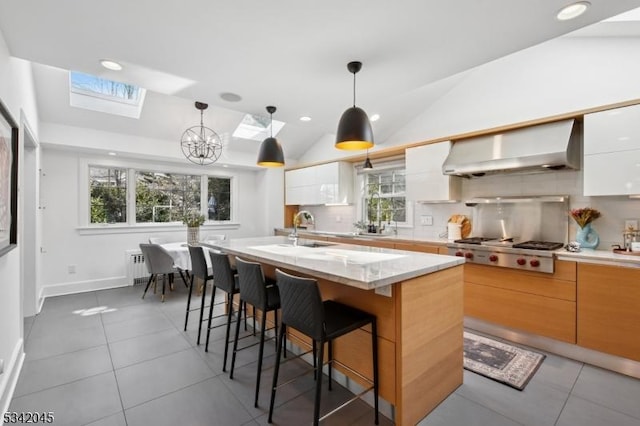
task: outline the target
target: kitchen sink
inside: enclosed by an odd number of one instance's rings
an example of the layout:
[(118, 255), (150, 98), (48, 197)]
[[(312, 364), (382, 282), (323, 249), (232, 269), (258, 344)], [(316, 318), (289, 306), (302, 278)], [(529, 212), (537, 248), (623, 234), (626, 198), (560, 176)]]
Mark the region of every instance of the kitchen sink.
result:
[(331, 246), (336, 245), (335, 243), (331, 243), (314, 241), (312, 242), (302, 244), (298, 244), (298, 246), (309, 247), (314, 248)]

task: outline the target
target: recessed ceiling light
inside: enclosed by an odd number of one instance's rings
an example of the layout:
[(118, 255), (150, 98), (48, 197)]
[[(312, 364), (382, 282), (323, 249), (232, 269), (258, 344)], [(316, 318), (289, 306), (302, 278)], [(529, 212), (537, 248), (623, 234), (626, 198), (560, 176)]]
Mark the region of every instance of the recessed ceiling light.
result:
[(586, 1), (579, 1), (566, 6), (560, 10), (557, 14), (557, 19), (562, 21), (566, 20), (570, 20), (575, 18), (581, 15), (589, 8), (591, 4)]
[(370, 121), (373, 122), (378, 121), (380, 119), (380, 115), (378, 114), (374, 114), (370, 117)]
[(123, 69), (122, 65), (117, 62), (110, 60), (105, 60), (107, 59), (99, 61), (104, 68), (110, 69), (108, 70), (119, 71)]
[(308, 122), (312, 120), (311, 117), (307, 116), (301, 116), (299, 119), (299, 120), (304, 122)]
[(117, 154), (114, 152), (108, 152), (108, 155), (112, 156), (116, 156)]
[(220, 98), (226, 101), (231, 102), (238, 102), (242, 100), (241, 96), (237, 94), (229, 92), (225, 92), (220, 94)]

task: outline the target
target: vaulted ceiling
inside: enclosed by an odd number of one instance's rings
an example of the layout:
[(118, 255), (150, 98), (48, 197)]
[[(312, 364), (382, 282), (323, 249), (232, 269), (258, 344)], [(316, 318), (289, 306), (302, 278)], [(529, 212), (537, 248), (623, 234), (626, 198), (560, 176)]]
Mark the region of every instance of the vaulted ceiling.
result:
[[(33, 62), (40, 117), (43, 121), (173, 141), (178, 141), (184, 129), (199, 122), (199, 113), (193, 106), (194, 101), (208, 102), (204, 123), (222, 135), (229, 150), (257, 151), (259, 143), (230, 137), (245, 113), (264, 114), (267, 104), (279, 107), (274, 118), (288, 123), (278, 137), (288, 158), (298, 159), (319, 137), (334, 133), (341, 113), (352, 104), (353, 78), (345, 66), (351, 60), (363, 61), (363, 69), (357, 76), (357, 104), (369, 114), (380, 114), (381, 119), (373, 124), (377, 142), (382, 142), (423, 110), (429, 102), (427, 86), (442, 79), (640, 6), (640, 0), (593, 0), (586, 14), (572, 21), (558, 21), (555, 14), (569, 0), (525, 1), (501, 0), (483, 1), (387, 0), (327, 0), (320, 2), (242, 0), (233, 2), (217, 0), (151, 1), (1, 0), (0, 5), (0, 29), (13, 56)], [(76, 70), (148, 88), (148, 94), (139, 120), (69, 107), (69, 70)], [(99, 61), (106, 58), (122, 63), (123, 71), (109, 71), (101, 67)], [(224, 93), (236, 93), (242, 100), (230, 103), (219, 96)], [(312, 117), (310, 122), (298, 121), (302, 115)]]

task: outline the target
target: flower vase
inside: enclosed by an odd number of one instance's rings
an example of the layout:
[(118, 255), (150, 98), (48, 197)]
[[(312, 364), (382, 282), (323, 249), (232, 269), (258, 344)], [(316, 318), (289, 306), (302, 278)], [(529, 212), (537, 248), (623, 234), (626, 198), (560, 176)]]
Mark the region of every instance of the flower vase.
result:
[(599, 244), (599, 236), (592, 227), (590, 222), (582, 228), (578, 229), (576, 236), (576, 240), (580, 245), (581, 249), (582, 248), (596, 249)]
[(187, 227), (187, 243), (191, 245), (194, 245), (199, 243), (200, 237), (199, 235), (200, 227)]

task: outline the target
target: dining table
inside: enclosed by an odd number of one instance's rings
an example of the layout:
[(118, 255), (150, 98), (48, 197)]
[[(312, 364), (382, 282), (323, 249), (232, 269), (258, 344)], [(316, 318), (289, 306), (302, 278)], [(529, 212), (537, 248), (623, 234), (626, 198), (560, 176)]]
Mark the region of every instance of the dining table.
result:
[[(188, 245), (186, 242), (172, 242), (161, 244), (161, 246), (170, 254), (174, 261), (174, 265), (178, 268), (183, 271), (191, 271), (192, 267), (191, 264), (191, 260), (189, 252)], [(200, 247), (205, 251), (205, 259), (207, 263), (207, 267), (210, 268), (211, 264), (210, 256), (208, 254), (209, 249), (204, 247)]]

